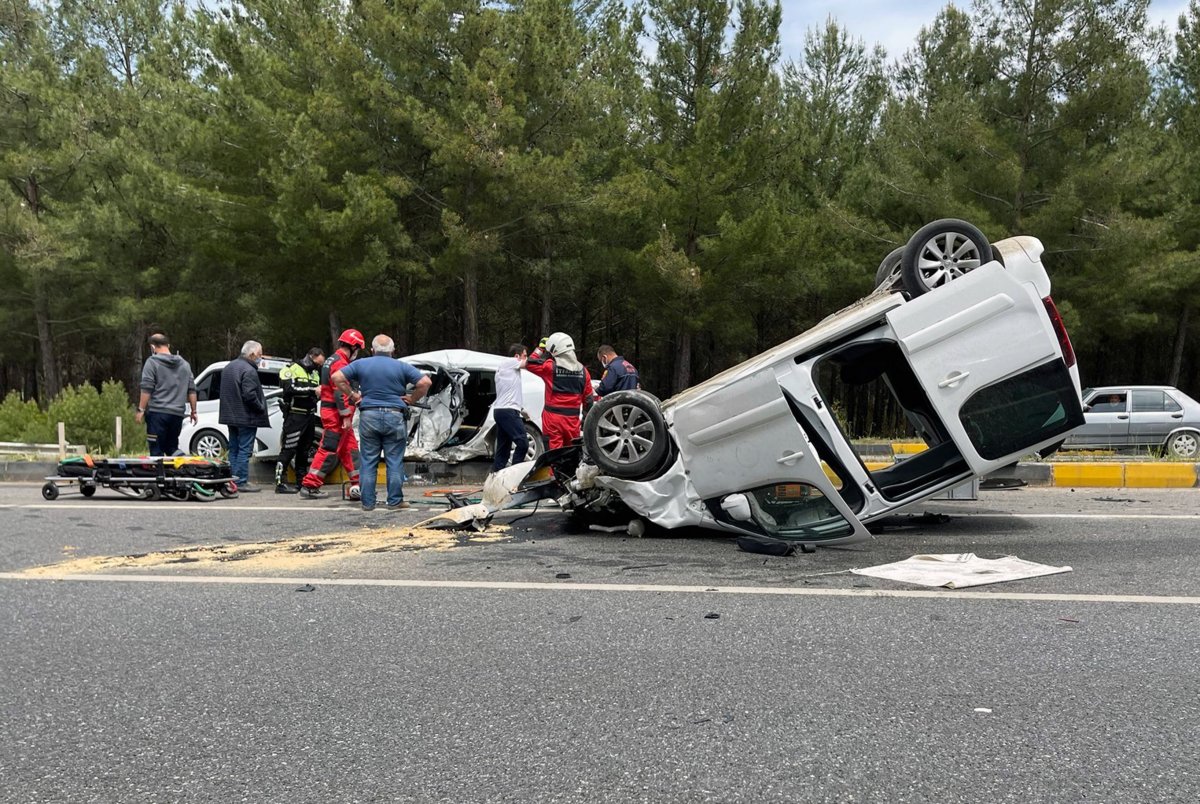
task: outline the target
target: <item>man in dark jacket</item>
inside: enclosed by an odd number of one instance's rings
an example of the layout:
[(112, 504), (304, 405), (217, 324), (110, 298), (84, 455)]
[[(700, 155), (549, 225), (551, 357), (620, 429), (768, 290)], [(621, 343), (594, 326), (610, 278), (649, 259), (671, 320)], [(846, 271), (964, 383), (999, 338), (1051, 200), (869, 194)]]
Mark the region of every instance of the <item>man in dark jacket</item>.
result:
[(152, 352), (144, 365), (141, 378), (139, 402), (135, 419), (139, 422), (145, 421), (150, 456), (173, 456), (178, 448), (178, 441), (182, 426), (186, 402), (190, 407), (190, 419), (193, 424), (197, 421), (197, 392), (191, 367), (181, 356), (171, 354), (169, 341), (163, 333), (155, 333), (150, 336), (149, 343)]
[(270, 426), (265, 397), (257, 369), (262, 357), (262, 345), (252, 339), (243, 345), (239, 358), (231, 361), (222, 371), (220, 391), (219, 422), (227, 427), (229, 435), (228, 444), (228, 455), (231, 472), (238, 491), (259, 491), (249, 484), (249, 461), (253, 451), (257, 428)]
[(596, 390), (596, 396), (601, 397), (614, 391), (627, 390), (635, 390), (640, 388), (640, 379), (636, 368), (622, 356), (618, 355), (613, 347), (607, 344), (599, 347), (597, 356), (604, 369), (599, 385)]

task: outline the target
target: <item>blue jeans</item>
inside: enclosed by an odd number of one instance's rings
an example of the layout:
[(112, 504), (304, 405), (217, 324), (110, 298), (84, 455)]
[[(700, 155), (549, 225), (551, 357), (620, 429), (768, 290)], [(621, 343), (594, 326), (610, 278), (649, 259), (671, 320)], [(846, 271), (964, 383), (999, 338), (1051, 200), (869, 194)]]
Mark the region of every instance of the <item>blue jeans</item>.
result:
[(233, 479), (239, 486), (246, 485), (249, 481), (249, 461), (253, 452), (257, 427), (240, 427), (231, 425), (227, 427), (229, 433), (228, 444), (228, 459)]
[(387, 503), (390, 507), (403, 502), (403, 462), (407, 438), (407, 420), (402, 411), (394, 408), (360, 408), (359, 425), (359, 444), (361, 461), (360, 490), (362, 507), (368, 509), (375, 507), (378, 463), (382, 451), (386, 468)]
[(496, 427), (495, 450), (492, 470), (497, 471), (507, 466), (511, 457), (514, 463), (523, 462), (528, 451), (528, 438), (520, 412), (513, 409), (493, 408), (493, 415)]

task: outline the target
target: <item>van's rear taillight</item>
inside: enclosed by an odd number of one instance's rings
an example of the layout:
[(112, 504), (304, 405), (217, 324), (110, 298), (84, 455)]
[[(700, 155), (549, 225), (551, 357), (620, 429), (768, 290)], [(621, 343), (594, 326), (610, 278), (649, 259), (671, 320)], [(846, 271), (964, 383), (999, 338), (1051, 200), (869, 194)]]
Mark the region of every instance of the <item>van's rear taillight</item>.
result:
[(1076, 364), (1076, 357), (1068, 334), (1059, 312), (1052, 298), (1048, 296), (1043, 299), (1044, 305), (1058, 339), (1065, 363), (1068, 368)]

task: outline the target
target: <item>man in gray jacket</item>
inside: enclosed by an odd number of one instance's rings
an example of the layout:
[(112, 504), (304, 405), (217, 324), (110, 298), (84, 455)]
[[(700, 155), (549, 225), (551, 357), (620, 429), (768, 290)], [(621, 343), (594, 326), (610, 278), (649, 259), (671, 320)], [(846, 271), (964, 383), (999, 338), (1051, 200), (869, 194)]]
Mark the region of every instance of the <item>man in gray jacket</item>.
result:
[(140, 396), (135, 421), (145, 422), (150, 456), (171, 456), (178, 450), (178, 442), (183, 423), (185, 404), (190, 405), (190, 421), (195, 424), (197, 417), (197, 393), (191, 367), (181, 356), (171, 354), (169, 341), (163, 333), (153, 333), (149, 340), (151, 354), (144, 364), (140, 384)]

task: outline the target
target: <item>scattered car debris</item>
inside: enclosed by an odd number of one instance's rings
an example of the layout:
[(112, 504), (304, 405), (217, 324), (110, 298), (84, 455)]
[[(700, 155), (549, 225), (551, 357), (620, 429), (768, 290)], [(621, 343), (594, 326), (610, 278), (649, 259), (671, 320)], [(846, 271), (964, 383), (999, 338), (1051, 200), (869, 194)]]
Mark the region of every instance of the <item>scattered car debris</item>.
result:
[(561, 572), (556, 574), (555, 577), (557, 579), (568, 579), (572, 577), (570, 573)]
[(742, 536), (737, 538), (737, 545), (739, 549), (746, 552), (781, 557), (791, 556), (795, 551), (796, 543), (760, 536)]
[(316, 590), (316, 587), (311, 584), (306, 583), (302, 586), (297, 588), (295, 591), (298, 592), (312, 592)]
[(715, 612), (711, 612), (704, 615), (704, 619), (708, 619), (715, 620), (720, 618), (720, 614)]

